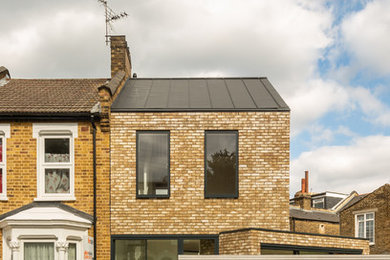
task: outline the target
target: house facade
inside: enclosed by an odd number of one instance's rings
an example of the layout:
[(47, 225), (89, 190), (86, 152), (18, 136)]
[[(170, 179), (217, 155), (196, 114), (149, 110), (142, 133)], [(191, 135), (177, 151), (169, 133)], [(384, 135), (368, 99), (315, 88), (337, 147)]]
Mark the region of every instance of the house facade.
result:
[(390, 184), (385, 184), (371, 193), (360, 196), (345, 207), (340, 213), (340, 231), (341, 235), (348, 236), (361, 237), (369, 239), (370, 247), (370, 254), (390, 254), (390, 209), (389, 205), (390, 197)]
[(111, 107), (111, 259), (177, 259), (177, 254), (258, 254), (341, 253), (368, 254), (368, 242), (364, 239), (353, 239), (332, 235), (322, 235), (290, 231), (289, 210), (289, 150), (290, 114), (289, 109), (267, 78), (132, 78), (127, 81)]
[[(28, 260), (103, 259), (110, 259), (109, 188), (109, 108), (113, 97), (130, 73), (120, 69), (120, 64), (113, 67), (111, 79), (12, 79), (6, 67), (1, 67), (0, 94), (2, 101), (0, 105), (0, 232), (0, 259)], [(112, 50), (114, 54), (122, 47), (113, 41)]]
[(0, 70), (0, 95), (3, 101), (0, 105), (0, 162), (1, 184), (0, 199), (1, 259), (60, 259), (177, 259), (178, 254), (327, 254), (332, 253), (365, 254), (369, 252), (368, 241), (364, 239), (291, 231), (289, 216), (289, 155), (290, 109), (266, 78), (132, 78), (130, 54), (124, 36), (111, 36), (111, 79), (13, 79), (3, 66)]

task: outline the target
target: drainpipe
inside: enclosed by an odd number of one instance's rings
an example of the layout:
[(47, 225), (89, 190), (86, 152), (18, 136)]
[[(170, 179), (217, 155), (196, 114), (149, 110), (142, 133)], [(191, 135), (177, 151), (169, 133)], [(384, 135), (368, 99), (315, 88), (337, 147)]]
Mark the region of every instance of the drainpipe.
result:
[(93, 131), (92, 130), (93, 140), (93, 216), (94, 224), (93, 222), (94, 230), (94, 260), (96, 260), (97, 259), (96, 254), (96, 248), (97, 240), (96, 242), (97, 232), (97, 227), (96, 223), (97, 219), (96, 208), (96, 127), (94, 119), (94, 115), (91, 115), (91, 124)]

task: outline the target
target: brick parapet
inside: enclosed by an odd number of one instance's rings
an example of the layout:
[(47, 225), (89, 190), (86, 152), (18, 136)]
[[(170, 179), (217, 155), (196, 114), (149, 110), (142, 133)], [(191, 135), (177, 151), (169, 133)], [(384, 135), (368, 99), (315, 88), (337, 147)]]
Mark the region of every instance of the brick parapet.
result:
[(333, 236), (326, 236), (277, 231), (267, 230), (258, 230), (251, 229), (240, 231), (220, 234), (219, 243), (220, 254), (249, 255), (257, 255), (261, 254), (261, 244), (264, 243), (269, 244), (314, 247), (323, 247), (345, 249), (361, 249), (364, 255), (369, 254), (369, 246), (367, 240), (356, 239)]

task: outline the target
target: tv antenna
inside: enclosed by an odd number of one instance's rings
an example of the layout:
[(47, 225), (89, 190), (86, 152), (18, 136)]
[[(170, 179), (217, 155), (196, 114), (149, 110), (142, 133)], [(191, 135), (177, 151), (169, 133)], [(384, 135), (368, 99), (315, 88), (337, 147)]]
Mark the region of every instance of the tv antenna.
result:
[(104, 5), (105, 11), (105, 16), (106, 32), (105, 36), (106, 40), (106, 44), (107, 46), (109, 42), (110, 32), (114, 30), (113, 29), (112, 23), (117, 20), (124, 18), (125, 18), (129, 15), (126, 12), (116, 13), (109, 7), (107, 3), (109, 1), (105, 0), (99, 0), (97, 1)]

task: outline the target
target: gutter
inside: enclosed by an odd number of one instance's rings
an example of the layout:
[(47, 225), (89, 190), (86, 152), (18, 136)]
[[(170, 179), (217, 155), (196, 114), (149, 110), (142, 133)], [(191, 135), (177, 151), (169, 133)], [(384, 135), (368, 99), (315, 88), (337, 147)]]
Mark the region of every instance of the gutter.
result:
[(97, 221), (96, 202), (96, 128), (94, 115), (91, 115), (91, 124), (93, 131), (92, 130), (93, 142), (93, 215), (94, 239), (94, 259), (96, 260), (96, 248), (97, 240), (96, 242), (97, 234), (97, 227), (96, 223)]

